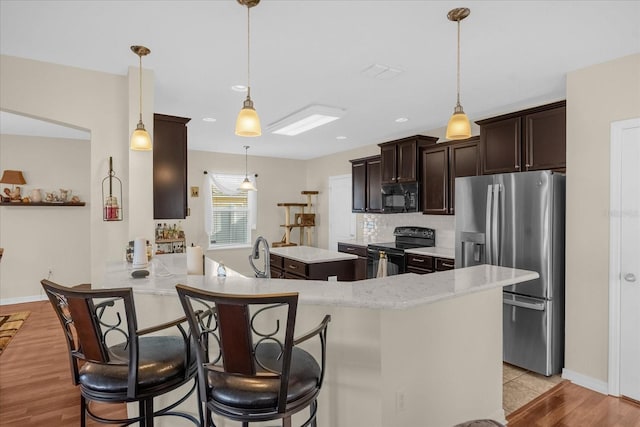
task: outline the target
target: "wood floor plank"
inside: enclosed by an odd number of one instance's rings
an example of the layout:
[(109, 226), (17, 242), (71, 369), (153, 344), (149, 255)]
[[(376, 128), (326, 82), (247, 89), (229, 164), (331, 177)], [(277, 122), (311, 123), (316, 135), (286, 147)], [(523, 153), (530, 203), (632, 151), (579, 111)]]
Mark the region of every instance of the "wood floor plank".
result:
[[(39, 427), (43, 426), (72, 427), (80, 426), (80, 390), (72, 384), (66, 345), (62, 329), (53, 309), (48, 301), (0, 306), (0, 315), (20, 311), (30, 310), (31, 314), (0, 356), (0, 423), (1, 427)], [(97, 413), (109, 417), (126, 417), (126, 408), (123, 403), (113, 405), (101, 405)], [(97, 426), (101, 424), (89, 420), (88, 426)]]

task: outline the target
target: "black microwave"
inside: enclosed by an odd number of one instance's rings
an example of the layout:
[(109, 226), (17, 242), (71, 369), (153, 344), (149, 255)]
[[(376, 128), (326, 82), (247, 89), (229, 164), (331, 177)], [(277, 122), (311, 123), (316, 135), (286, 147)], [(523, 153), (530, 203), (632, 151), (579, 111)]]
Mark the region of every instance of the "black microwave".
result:
[(419, 212), (419, 198), (418, 183), (408, 183), (404, 184), (384, 184), (381, 186), (382, 202), (382, 213), (404, 213)]

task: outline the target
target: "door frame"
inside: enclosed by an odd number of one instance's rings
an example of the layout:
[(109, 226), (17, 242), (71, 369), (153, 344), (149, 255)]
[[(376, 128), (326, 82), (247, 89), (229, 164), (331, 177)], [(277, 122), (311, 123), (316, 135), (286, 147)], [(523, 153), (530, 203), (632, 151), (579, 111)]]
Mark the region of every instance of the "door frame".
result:
[[(328, 197), (328, 218), (329, 232), (327, 236), (327, 247), (329, 250), (333, 250), (331, 247), (332, 239), (335, 235), (333, 233), (334, 228), (332, 226), (333, 219), (332, 216), (334, 214), (333, 210), (331, 188), (332, 190), (332, 184), (338, 181), (347, 180), (351, 180), (352, 176), (351, 174), (343, 174), (339, 175), (329, 176), (328, 181), (329, 194)], [(355, 214), (352, 213), (352, 217), (350, 219), (350, 231), (355, 237), (356, 231), (356, 223)]]
[(622, 195), (620, 190), (622, 175), (621, 171), (622, 161), (622, 142), (623, 132), (628, 129), (640, 127), (640, 118), (611, 122), (610, 171), (610, 208), (609, 212), (610, 224), (609, 267), (609, 333), (608, 376), (608, 395), (620, 396), (620, 360), (621, 340), (620, 332), (621, 326), (620, 293), (621, 281), (620, 250), (621, 236), (621, 207)]

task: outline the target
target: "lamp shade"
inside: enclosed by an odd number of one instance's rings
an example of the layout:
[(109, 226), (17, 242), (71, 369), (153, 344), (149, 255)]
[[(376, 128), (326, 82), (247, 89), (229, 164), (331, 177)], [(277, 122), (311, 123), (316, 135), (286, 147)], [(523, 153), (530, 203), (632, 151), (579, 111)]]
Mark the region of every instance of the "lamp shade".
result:
[(250, 180), (249, 180), (247, 176), (240, 185), (238, 189), (238, 190), (245, 191), (257, 191), (257, 190)]
[(446, 138), (451, 140), (455, 140), (466, 139), (471, 137), (471, 126), (469, 120), (467, 116), (464, 112), (460, 111), (461, 112), (455, 112), (451, 117), (448, 123), (446, 133)]
[(239, 136), (251, 137), (260, 136), (261, 132), (260, 120), (256, 111), (252, 106), (248, 107), (245, 105), (238, 115), (235, 130), (235, 134)]
[(130, 150), (143, 151), (148, 151), (152, 150), (152, 143), (151, 138), (149, 134), (144, 127), (141, 121), (137, 127), (134, 131), (131, 136), (130, 145)]
[(2, 175), (0, 179), (0, 183), (3, 183), (17, 185), (22, 185), (27, 183), (23, 176), (22, 171), (10, 170), (5, 170)]

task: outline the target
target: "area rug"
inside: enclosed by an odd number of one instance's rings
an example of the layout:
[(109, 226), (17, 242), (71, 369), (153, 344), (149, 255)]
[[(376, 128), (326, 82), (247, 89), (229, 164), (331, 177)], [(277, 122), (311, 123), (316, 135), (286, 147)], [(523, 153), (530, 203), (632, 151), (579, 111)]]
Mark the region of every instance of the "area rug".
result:
[(27, 318), (30, 314), (30, 311), (24, 311), (5, 315), (0, 315), (0, 354), (1, 354)]

